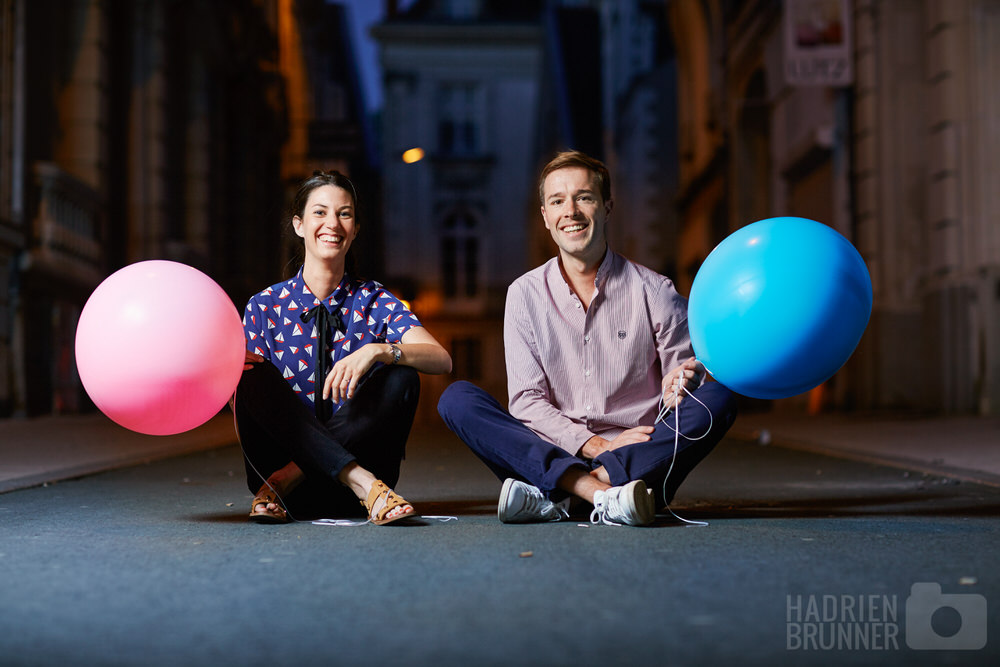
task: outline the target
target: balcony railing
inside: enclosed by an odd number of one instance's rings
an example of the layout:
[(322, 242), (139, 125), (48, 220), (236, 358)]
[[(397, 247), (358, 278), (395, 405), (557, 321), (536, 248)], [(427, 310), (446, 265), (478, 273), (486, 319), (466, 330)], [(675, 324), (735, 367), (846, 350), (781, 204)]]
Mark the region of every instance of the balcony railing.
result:
[(74, 274), (78, 277), (99, 277), (102, 268), (104, 256), (102, 250), (102, 214), (98, 192), (51, 163), (35, 163), (33, 171), (36, 197), (33, 220), (30, 252), (33, 260), (42, 262), (50, 269), (61, 267), (67, 274)]

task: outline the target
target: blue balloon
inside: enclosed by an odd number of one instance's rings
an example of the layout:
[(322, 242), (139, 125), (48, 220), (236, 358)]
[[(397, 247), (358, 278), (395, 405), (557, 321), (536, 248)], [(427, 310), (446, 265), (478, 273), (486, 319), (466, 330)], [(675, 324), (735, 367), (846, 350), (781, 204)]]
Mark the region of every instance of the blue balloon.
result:
[(731, 234), (709, 254), (693, 281), (688, 304), (688, 324), (694, 352), (715, 379), (737, 393), (756, 398), (775, 399), (798, 395), (824, 383), (846, 362), (858, 344), (870, 318), (873, 297), (870, 275), (859, 253), (844, 236), (825, 224), (798, 217), (778, 217), (755, 222)]

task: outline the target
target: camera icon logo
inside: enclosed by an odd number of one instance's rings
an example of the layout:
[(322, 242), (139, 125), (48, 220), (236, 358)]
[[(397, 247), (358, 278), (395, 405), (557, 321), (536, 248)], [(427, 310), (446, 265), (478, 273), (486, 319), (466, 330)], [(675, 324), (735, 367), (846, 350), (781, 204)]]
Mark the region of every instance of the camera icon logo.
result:
[[(977, 650), (985, 647), (987, 640), (987, 602), (984, 596), (977, 594), (943, 594), (939, 583), (919, 582), (913, 584), (905, 605), (906, 621), (906, 644), (913, 650)], [(959, 621), (957, 630), (950, 632), (954, 618), (956, 613)]]

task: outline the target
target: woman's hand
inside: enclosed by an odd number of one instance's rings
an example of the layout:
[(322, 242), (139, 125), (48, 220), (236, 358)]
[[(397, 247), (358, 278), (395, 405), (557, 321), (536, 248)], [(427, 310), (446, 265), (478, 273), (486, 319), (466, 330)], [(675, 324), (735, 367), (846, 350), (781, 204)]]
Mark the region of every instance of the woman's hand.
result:
[(391, 351), (387, 343), (370, 343), (365, 345), (338, 361), (330, 371), (324, 383), (322, 396), (324, 400), (330, 398), (336, 403), (353, 397), (359, 382), (377, 361), (385, 362), (391, 360)]
[[(377, 361), (392, 365), (394, 357), (389, 343), (369, 343), (338, 361), (328, 375), (323, 385), (322, 399), (332, 398), (334, 402), (352, 398), (359, 382)], [(424, 327), (412, 327), (402, 335), (400, 343), (395, 344), (402, 351), (398, 364), (410, 366), (424, 373), (437, 374), (450, 373), (452, 366), (450, 355)]]
[(247, 351), (245, 357), (245, 362), (243, 370), (248, 370), (253, 367), (253, 365), (261, 363), (265, 360), (263, 356)]

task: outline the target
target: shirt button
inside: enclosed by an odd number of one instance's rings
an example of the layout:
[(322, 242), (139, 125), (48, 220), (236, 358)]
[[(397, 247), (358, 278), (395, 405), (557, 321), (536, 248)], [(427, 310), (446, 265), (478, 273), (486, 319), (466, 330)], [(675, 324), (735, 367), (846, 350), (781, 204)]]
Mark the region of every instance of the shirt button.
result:
[(591, 371), (590, 370), (586, 370), (585, 372), (585, 376), (589, 377), (591, 375)]
[(588, 412), (592, 410), (592, 405), (588, 405), (587, 404), (586, 409)]
[(590, 341), (590, 337), (589, 335), (585, 335), (584, 340), (585, 342), (589, 342)]

